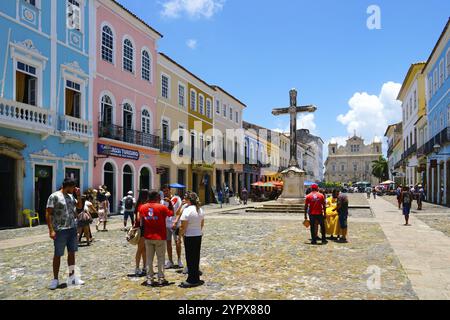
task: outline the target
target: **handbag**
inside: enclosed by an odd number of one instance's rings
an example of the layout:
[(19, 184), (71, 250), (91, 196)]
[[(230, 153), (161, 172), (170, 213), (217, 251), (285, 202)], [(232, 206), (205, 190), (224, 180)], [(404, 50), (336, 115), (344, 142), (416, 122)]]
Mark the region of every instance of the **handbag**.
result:
[(80, 221), (85, 222), (92, 223), (93, 221), (92, 217), (91, 216), (88, 212), (84, 211), (80, 213), (79, 218)]
[(141, 228), (131, 228), (126, 237), (126, 240), (132, 245), (138, 245), (139, 242), (141, 237)]
[(303, 224), (305, 227), (306, 228), (310, 228), (310, 221), (308, 220), (304, 220)]

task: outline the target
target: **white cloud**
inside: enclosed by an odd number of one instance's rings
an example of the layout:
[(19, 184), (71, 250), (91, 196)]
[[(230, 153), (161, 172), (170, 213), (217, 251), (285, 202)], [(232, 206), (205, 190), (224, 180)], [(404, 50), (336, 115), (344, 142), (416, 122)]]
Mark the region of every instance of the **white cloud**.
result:
[(298, 129), (307, 129), (309, 130), (311, 134), (317, 134), (316, 130), (317, 126), (315, 122), (315, 115), (311, 113), (307, 113), (309, 114), (303, 114), (299, 116), (297, 125)]
[(186, 45), (191, 49), (194, 50), (198, 47), (197, 46), (198, 43), (196, 39), (189, 39), (186, 41)]
[(380, 95), (370, 95), (366, 92), (356, 92), (349, 101), (350, 110), (346, 114), (342, 114), (337, 117), (337, 121), (346, 126), (348, 135), (353, 135), (356, 130), (357, 136), (362, 136), (366, 141), (366, 143), (372, 143), (376, 137), (379, 141), (383, 136), (388, 125), (401, 121), (402, 117), (401, 102), (396, 99), (401, 88), (401, 84), (392, 82), (388, 82), (382, 85)]
[(191, 18), (211, 18), (215, 14), (221, 10), (224, 6), (225, 0), (166, 0), (162, 5), (163, 9), (161, 13), (163, 17), (174, 18), (178, 18), (183, 14), (187, 14)]

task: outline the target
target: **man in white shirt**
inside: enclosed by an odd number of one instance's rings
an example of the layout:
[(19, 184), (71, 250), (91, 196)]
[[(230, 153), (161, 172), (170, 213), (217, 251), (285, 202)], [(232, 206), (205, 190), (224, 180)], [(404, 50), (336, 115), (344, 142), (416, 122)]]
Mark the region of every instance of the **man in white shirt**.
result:
[(173, 260), (172, 238), (174, 239), (176, 246), (176, 250), (178, 261), (177, 268), (184, 268), (181, 259), (181, 239), (179, 236), (179, 229), (181, 225), (181, 220), (173, 229), (173, 224), (175, 220), (178, 210), (181, 209), (182, 201), (180, 197), (176, 195), (172, 195), (170, 185), (164, 185), (162, 189), (165, 198), (161, 200), (161, 204), (162, 204), (168, 207), (169, 205), (169, 201), (172, 203), (174, 212), (174, 217), (166, 217), (167, 239), (167, 247), (168, 261), (165, 266), (166, 269), (171, 269), (175, 267)]

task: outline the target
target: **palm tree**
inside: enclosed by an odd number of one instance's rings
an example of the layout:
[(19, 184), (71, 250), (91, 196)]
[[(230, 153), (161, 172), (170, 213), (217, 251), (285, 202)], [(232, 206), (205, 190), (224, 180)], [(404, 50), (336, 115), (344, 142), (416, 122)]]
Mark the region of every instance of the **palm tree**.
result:
[(372, 174), (379, 179), (380, 183), (381, 182), (388, 179), (389, 177), (388, 163), (386, 159), (382, 156), (380, 156), (378, 160), (372, 161)]

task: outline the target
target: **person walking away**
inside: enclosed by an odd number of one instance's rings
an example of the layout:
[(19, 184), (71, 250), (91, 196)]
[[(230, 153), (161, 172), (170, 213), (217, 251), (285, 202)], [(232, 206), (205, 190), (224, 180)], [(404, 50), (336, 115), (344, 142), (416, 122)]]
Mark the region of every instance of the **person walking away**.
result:
[(79, 236), (79, 242), (81, 242), (82, 237), (83, 233), (86, 238), (87, 245), (89, 246), (92, 241), (91, 233), (90, 229), (90, 225), (92, 222), (92, 214), (97, 214), (97, 212), (93, 204), (93, 199), (92, 195), (87, 195), (83, 206), (83, 211), (78, 215), (77, 224)]
[(241, 194), (242, 200), (244, 205), (247, 205), (248, 199), (248, 192), (246, 188), (244, 187), (241, 192)]
[[(76, 219), (76, 210), (82, 208), (82, 203), (80, 195), (80, 191), (76, 186), (75, 181), (67, 177), (63, 182), (62, 189), (54, 193), (48, 198), (46, 213), (46, 219), (49, 231), (49, 236), (54, 242), (53, 273), (53, 279), (50, 285), (51, 290), (57, 289), (59, 285), (59, 274), (61, 258), (64, 254), (67, 246), (68, 254), (69, 277), (67, 283), (69, 285), (83, 285), (84, 283), (79, 276), (75, 275), (75, 254), (78, 250)], [(72, 195), (75, 192), (77, 199)]]
[[(145, 242), (145, 238), (141, 235), (137, 248), (135, 258), (136, 265), (135, 272), (135, 277), (142, 277), (147, 275), (146, 262)], [(137, 229), (138, 222), (142, 219), (139, 212), (142, 205), (148, 204), (149, 194), (149, 190), (144, 189), (139, 192), (138, 199), (135, 206), (135, 220), (134, 218), (135, 223), (133, 227)], [(142, 269), (140, 269), (140, 262), (142, 259)]]
[[(177, 227), (174, 231), (173, 227), (174, 217), (172, 216), (166, 218), (167, 238), (167, 250), (168, 260), (165, 266), (165, 269), (170, 269), (174, 268), (173, 255), (172, 239), (174, 240), (176, 247), (176, 251), (178, 260), (178, 268), (183, 268), (183, 265), (181, 261), (181, 239), (179, 239), (179, 230)], [(162, 191), (163, 191), (164, 199), (160, 202), (167, 207), (169, 207), (169, 203), (171, 203), (173, 209), (174, 215), (181, 208), (182, 202), (181, 198), (176, 195), (172, 195), (170, 185), (164, 185)]]
[(413, 199), (413, 196), (411, 192), (408, 188), (409, 187), (404, 187), (403, 191), (401, 195), (401, 199), (403, 207), (403, 214), (405, 218), (405, 226), (409, 226), (409, 219), (411, 208), (412, 203)]
[(337, 205), (335, 209), (338, 213), (339, 219), (339, 225), (341, 232), (341, 237), (339, 242), (344, 243), (348, 243), (347, 237), (348, 233), (348, 213), (349, 201), (347, 195), (343, 193), (338, 192), (337, 195)]
[(375, 187), (373, 187), (372, 191), (374, 199), (376, 199), (377, 193), (377, 188)]
[(122, 231), (127, 231), (127, 225), (128, 219), (129, 217), (131, 221), (131, 225), (134, 225), (135, 222), (134, 219), (136, 204), (136, 200), (133, 196), (133, 191), (128, 191), (127, 196), (122, 199), (124, 215), (124, 219), (123, 223), (124, 227), (123, 227)]
[(181, 218), (182, 225), (181, 223), (180, 235), (184, 238), (185, 252), (188, 270), (188, 277), (186, 281), (180, 284), (180, 287), (185, 288), (190, 288), (199, 286), (204, 284), (204, 282), (200, 280), (200, 268), (199, 270), (200, 260), (201, 246), (203, 234), (204, 222), (204, 211), (200, 206), (199, 199), (196, 193), (190, 193), (187, 200), (187, 207), (183, 212)]
[(311, 232), (311, 244), (317, 244), (318, 235), (318, 227), (321, 226), (322, 244), (328, 243), (326, 239), (326, 232), (324, 227), (324, 220), (326, 216), (326, 203), (325, 198), (322, 194), (318, 192), (318, 185), (314, 184), (311, 188), (312, 192), (307, 195), (305, 201), (305, 220), (307, 220), (307, 212), (309, 212), (309, 216)]
[(222, 190), (220, 189), (218, 193), (218, 199), (220, 206), (220, 208), (224, 208), (223, 207), (224, 196)]
[(367, 199), (370, 199), (371, 195), (372, 189), (371, 187), (366, 187), (365, 191), (367, 195)]
[(106, 228), (108, 216), (108, 210), (107, 212), (108, 202), (104, 192), (103, 191), (99, 191), (97, 196), (98, 204), (98, 220), (96, 226), (96, 230), (99, 231), (99, 227), (102, 222), (103, 224), (103, 231), (108, 231)]
[[(136, 223), (143, 228), (143, 234), (145, 241), (147, 268), (147, 285), (155, 286), (157, 284), (160, 286), (168, 285), (168, 281), (165, 279), (164, 270), (165, 257), (167, 233), (166, 224), (166, 217), (173, 216), (173, 207), (170, 201), (169, 204), (169, 208), (161, 204), (161, 198), (159, 193), (155, 191), (149, 193), (149, 202), (140, 206), (139, 213), (141, 219)], [(154, 276), (155, 276), (153, 266), (155, 253), (157, 257), (158, 273), (158, 282), (155, 281)]]

